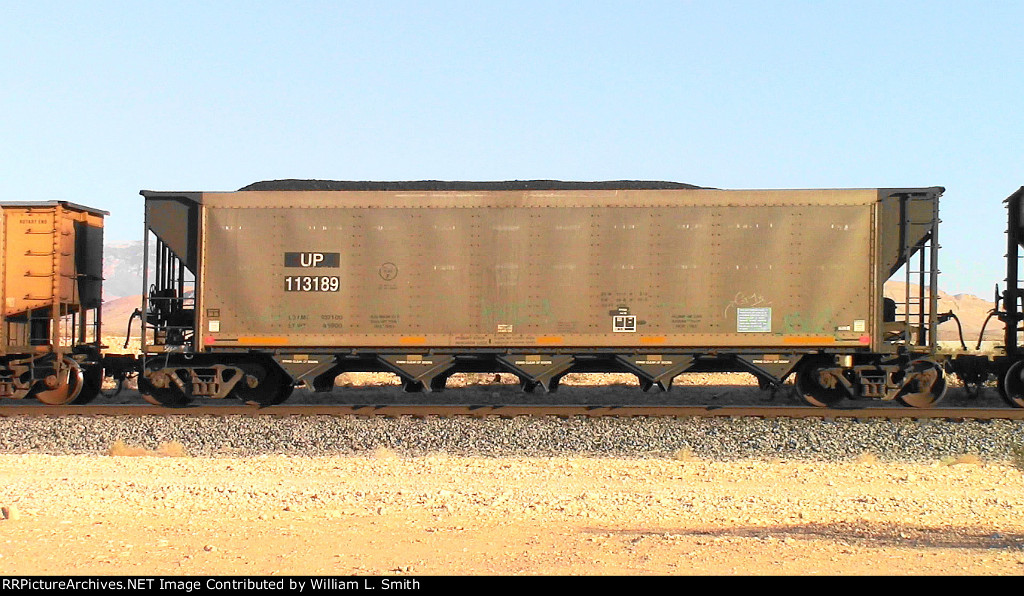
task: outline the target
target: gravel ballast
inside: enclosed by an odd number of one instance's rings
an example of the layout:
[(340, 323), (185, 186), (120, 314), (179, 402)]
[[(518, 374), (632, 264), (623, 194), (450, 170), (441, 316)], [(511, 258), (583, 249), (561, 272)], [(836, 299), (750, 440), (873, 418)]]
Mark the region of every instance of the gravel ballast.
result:
[(116, 441), (153, 450), (166, 443), (180, 443), (191, 456), (285, 454), (313, 456), (363, 454), (383, 448), (405, 456), (438, 453), (471, 456), (557, 456), (672, 457), (684, 452), (697, 457), (724, 460), (755, 458), (776, 458), (839, 461), (870, 453), (881, 459), (896, 461), (928, 461), (971, 454), (990, 460), (1008, 461), (1024, 430), (1024, 422), (1001, 420), (990, 421), (813, 419), (701, 418), (583, 418), (538, 417), (442, 418), (330, 416), (229, 416), (220, 417), (142, 416), (0, 417), (0, 453), (87, 454), (106, 453)]

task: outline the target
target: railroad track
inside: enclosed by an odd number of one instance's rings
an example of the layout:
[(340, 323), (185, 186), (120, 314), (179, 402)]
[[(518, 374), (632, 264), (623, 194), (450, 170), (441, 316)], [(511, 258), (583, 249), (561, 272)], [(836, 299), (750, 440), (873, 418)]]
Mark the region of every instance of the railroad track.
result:
[(413, 404), (363, 405), (316, 404), (282, 405), (263, 408), (236, 403), (208, 404), (173, 409), (148, 405), (124, 404), (69, 406), (50, 406), (29, 403), (0, 405), (0, 417), (133, 416), (284, 416), (477, 417), (553, 416), (558, 417), (654, 417), (805, 418), (999, 420), (1024, 420), (1024, 409), (955, 407), (924, 409), (901, 407), (876, 407), (818, 408), (807, 406), (751, 406), (629, 405), (618, 406), (600, 405), (435, 405)]

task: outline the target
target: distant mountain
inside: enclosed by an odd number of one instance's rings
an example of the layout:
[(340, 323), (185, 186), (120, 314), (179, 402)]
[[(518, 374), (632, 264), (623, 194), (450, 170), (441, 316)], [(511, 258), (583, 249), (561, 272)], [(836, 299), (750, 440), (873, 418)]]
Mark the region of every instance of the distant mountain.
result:
[[(104, 302), (103, 307), (103, 335), (107, 340), (108, 345), (118, 348), (122, 347), (127, 331), (127, 325), (132, 313), (141, 307), (141, 295), (123, 297)], [(134, 321), (131, 336), (137, 339), (140, 326), (140, 321)]]
[[(986, 300), (970, 294), (962, 294), (950, 295), (940, 290), (938, 294), (938, 313), (953, 312), (962, 324), (965, 343), (971, 348), (978, 341), (982, 326), (995, 304)], [(890, 281), (885, 283), (884, 294), (901, 303), (906, 297), (906, 283)], [(954, 341), (958, 339), (958, 332), (956, 322), (951, 320), (939, 325), (939, 341)], [(998, 340), (1002, 338), (1002, 323), (994, 317), (985, 326), (985, 340)], [(917, 296), (917, 286), (911, 285), (911, 297)]]
[(110, 301), (123, 297), (141, 295), (142, 291), (143, 269), (142, 265), (144, 252), (142, 240), (124, 243), (109, 244), (104, 247), (103, 271), (104, 279), (104, 301)]

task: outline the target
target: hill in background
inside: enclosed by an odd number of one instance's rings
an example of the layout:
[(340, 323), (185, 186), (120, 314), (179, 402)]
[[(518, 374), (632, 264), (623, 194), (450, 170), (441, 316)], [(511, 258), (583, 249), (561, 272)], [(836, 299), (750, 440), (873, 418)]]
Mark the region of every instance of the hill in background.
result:
[[(964, 340), (970, 349), (978, 341), (980, 332), (987, 316), (994, 306), (992, 302), (970, 294), (959, 294), (951, 295), (940, 290), (938, 294), (938, 313), (953, 312), (959, 319), (963, 328)], [(884, 295), (900, 302), (904, 301), (906, 293), (906, 283), (891, 281), (885, 283)], [(954, 341), (958, 339), (956, 322), (951, 320), (939, 325), (939, 341)], [(999, 340), (1002, 336), (1002, 324), (994, 318), (987, 323), (984, 340)], [(911, 296), (917, 296), (917, 286), (911, 285)]]
[(142, 262), (144, 253), (142, 241), (135, 241), (126, 243), (110, 244), (104, 246), (103, 272), (104, 278), (104, 303), (128, 296), (139, 296), (141, 291), (143, 274)]

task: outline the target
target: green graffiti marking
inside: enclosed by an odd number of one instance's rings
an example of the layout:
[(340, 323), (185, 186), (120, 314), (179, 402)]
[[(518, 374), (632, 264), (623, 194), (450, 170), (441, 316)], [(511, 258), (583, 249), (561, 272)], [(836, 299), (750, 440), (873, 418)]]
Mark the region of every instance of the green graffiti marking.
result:
[(519, 325), (531, 322), (550, 322), (554, 319), (550, 301), (545, 299), (531, 300), (482, 305), (482, 318), (488, 326), (499, 324)]
[(783, 329), (785, 334), (794, 333), (811, 333), (826, 334), (835, 331), (828, 326), (833, 317), (833, 313), (832, 309), (826, 309), (814, 315), (807, 315), (799, 310), (783, 316)]

